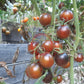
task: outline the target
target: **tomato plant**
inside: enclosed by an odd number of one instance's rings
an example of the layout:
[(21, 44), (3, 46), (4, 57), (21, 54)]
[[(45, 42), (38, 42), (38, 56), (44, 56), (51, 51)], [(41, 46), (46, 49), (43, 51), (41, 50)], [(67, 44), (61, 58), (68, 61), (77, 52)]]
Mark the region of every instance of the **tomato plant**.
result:
[[(84, 42), (84, 27), (83, 23), (84, 19), (83, 3), (84, 1), (82, 0), (77, 0), (79, 1), (74, 0), (70, 1), (72, 0), (51, 0), (21, 0), (21, 3), (19, 4), (9, 4), (9, 2), (5, 5), (9, 8), (7, 10), (8, 14), (8, 18), (6, 13), (4, 16), (3, 18), (5, 18), (10, 21), (13, 20), (13, 19), (10, 19), (10, 15), (12, 15), (14, 19), (14, 21), (15, 22), (16, 20), (18, 24), (23, 26), (20, 28), (18, 25), (18, 33), (20, 33), (24, 39), (28, 42), (28, 52), (32, 54), (33, 57), (30, 62), (32, 62), (26, 69), (25, 71), (27, 76), (30, 78), (35, 78), (33, 79), (39, 78), (38, 81), (41, 80), (42, 82), (42, 79), (44, 83), (49, 83), (56, 82), (54, 79), (57, 75), (57, 81), (59, 83), (63, 80), (62, 75), (67, 74), (65, 73), (69, 72), (70, 84), (74, 84), (74, 68), (75, 63), (73, 62), (83, 62), (81, 63), (80, 63), (81, 67), (83, 63), (84, 48), (83, 44)], [(2, 27), (2, 32), (6, 34), (6, 35), (9, 35), (11, 33), (11, 29), (8, 29), (8, 26), (7, 29), (3, 28)], [(52, 67), (54, 63), (55, 61), (55, 66), (53, 71), (52, 68)], [(48, 72), (46, 73), (48, 74), (43, 73), (43, 70)], [(60, 71), (63, 72), (61, 75), (59, 75)], [(19, 2), (19, 0), (16, 0), (16, 2)], [(82, 45), (80, 49), (80, 47), (77, 47), (81, 45)], [(81, 81), (81, 83), (78, 84), (83, 84)], [(48, 40), (46, 39), (48, 36)], [(80, 79), (82, 80), (82, 76)], [(78, 82), (75, 81), (77, 84)], [(10, 11), (11, 9), (12, 11), (12, 12)], [(30, 3), (25, 3), (28, 2)], [(82, 53), (77, 53), (80, 52)], [(69, 69), (64, 69), (67, 68)], [(35, 83), (38, 84), (40, 83)], [(5, 33), (9, 33), (7, 34)], [(65, 80), (64, 82), (66, 82)], [(66, 84), (68, 84), (67, 82)], [(63, 2), (60, 2), (61, 1)], [(76, 55), (78, 56), (75, 56)]]

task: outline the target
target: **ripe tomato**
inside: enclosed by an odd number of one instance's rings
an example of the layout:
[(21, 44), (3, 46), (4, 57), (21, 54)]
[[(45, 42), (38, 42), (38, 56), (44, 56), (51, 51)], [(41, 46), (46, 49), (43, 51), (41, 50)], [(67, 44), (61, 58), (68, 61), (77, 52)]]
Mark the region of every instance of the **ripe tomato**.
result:
[(37, 15), (37, 20), (39, 20), (39, 17)]
[(28, 50), (31, 54), (35, 54), (33, 53), (38, 54), (37, 48), (36, 50), (34, 49), (38, 46), (38, 42), (33, 42), (33, 41), (29, 43), (28, 46)]
[(10, 34), (10, 31), (8, 30), (6, 30), (5, 34), (8, 35)]
[(84, 61), (83, 60), (83, 54), (79, 53), (78, 54), (76, 59), (75, 57), (75, 61), (80, 62)]
[(13, 7), (13, 12), (14, 14), (17, 13), (18, 9), (17, 7)]
[(58, 6), (59, 10), (60, 9), (66, 5), (62, 2), (60, 2)]
[(71, 33), (71, 31), (68, 25), (61, 25), (63, 26), (59, 26), (57, 30), (57, 36), (61, 39), (65, 39), (69, 37)]
[(51, 15), (46, 13), (45, 13), (41, 15), (39, 19), (40, 24), (44, 26), (46, 26), (50, 24), (51, 22)]
[(25, 24), (28, 20), (28, 18), (26, 16), (23, 21)]
[(72, 19), (73, 19), (73, 14), (71, 10), (66, 10), (62, 11), (60, 15), (60, 19), (65, 21), (66, 22)]
[(39, 62), (44, 68), (50, 68), (54, 63), (54, 59), (52, 55), (50, 53), (46, 52), (44, 53), (42, 53), (40, 57)]
[(69, 68), (70, 67), (70, 63), (69, 60), (67, 64), (62, 67), (64, 68)]
[(63, 82), (62, 81), (63, 79), (61, 75), (58, 75), (57, 78), (57, 83)]
[(33, 17), (33, 20), (36, 21), (37, 19), (37, 17)]
[(6, 27), (2, 27), (2, 32), (5, 33), (6, 31)]
[(51, 71), (49, 69), (44, 79), (43, 80), (44, 83), (50, 83), (52, 80), (53, 76)]
[(35, 79), (39, 78), (42, 74), (43, 70), (42, 66), (40, 66), (40, 65), (36, 63), (33, 63), (29, 65), (26, 70), (26, 74), (27, 76)]
[(61, 54), (60, 54), (56, 56), (55, 57), (55, 61), (58, 66), (63, 66), (67, 64), (69, 59), (68, 55), (65, 53)]
[(57, 51), (58, 51), (60, 50), (56, 48), (58, 48), (62, 49), (62, 44), (58, 41), (54, 41), (54, 45), (53, 48)]
[(49, 40), (47, 40), (43, 42), (42, 47), (43, 48), (45, 52), (51, 52), (53, 49), (53, 44), (54, 46), (53, 41)]

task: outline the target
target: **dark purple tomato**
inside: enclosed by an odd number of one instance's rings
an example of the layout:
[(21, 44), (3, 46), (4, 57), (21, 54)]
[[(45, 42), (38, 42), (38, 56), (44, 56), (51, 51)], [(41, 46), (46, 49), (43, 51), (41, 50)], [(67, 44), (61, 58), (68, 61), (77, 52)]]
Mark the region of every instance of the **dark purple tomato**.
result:
[(58, 6), (59, 10), (60, 9), (66, 5), (62, 2), (60, 2)]
[(67, 64), (69, 60), (69, 58), (67, 54), (65, 53), (61, 53), (63, 54), (60, 54), (56, 56), (55, 57), (55, 61), (58, 66), (63, 66)]

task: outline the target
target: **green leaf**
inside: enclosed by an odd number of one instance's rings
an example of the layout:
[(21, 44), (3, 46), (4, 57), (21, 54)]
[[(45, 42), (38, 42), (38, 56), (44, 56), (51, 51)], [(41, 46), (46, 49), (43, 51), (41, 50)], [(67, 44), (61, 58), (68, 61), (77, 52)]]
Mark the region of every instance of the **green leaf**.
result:
[(40, 77), (36, 82), (35, 84), (43, 84), (42, 81), (45, 77), (47, 73), (47, 69), (45, 73), (45, 74)]

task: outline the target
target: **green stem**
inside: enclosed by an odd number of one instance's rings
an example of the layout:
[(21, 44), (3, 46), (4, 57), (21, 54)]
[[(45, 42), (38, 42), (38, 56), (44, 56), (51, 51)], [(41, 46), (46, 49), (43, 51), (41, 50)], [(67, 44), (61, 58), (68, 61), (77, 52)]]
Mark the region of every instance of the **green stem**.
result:
[(55, 13), (56, 9), (55, 11), (56, 4), (55, 6), (56, 2), (56, 0), (53, 0), (53, 7), (52, 16), (51, 25), (54, 25), (53, 28), (52, 39), (53, 41), (54, 36), (55, 23)]
[(40, 16), (40, 11), (37, 5), (37, 0), (31, 0), (31, 1), (35, 8), (37, 15)]
[[(79, 43), (80, 30), (79, 29), (79, 21), (78, 17), (77, 8), (76, 0), (73, 0), (73, 4), (74, 12), (74, 17), (76, 30), (76, 38), (74, 46), (75, 51), (76, 51), (76, 49)], [(74, 72), (73, 68), (74, 62), (74, 53), (76, 52), (73, 51), (71, 51), (72, 58), (71, 56), (70, 61), (70, 84), (74, 84)]]
[(74, 62), (74, 56), (73, 58), (74, 54), (74, 51), (71, 51), (71, 55), (72, 55), (70, 59), (70, 84), (74, 84), (74, 72), (73, 68)]
[(65, 41), (69, 46), (69, 47), (75, 51), (74, 47), (71, 45), (69, 41), (65, 39)]
[(53, 0), (53, 7), (52, 16), (51, 25), (53, 25), (55, 20), (55, 14), (56, 8), (55, 10), (56, 5), (55, 7), (56, 3), (56, 0)]
[(74, 13), (74, 17), (76, 30), (76, 38), (75, 45), (74, 46), (76, 51), (77, 45), (78, 47), (80, 33), (79, 26), (79, 20), (77, 10), (77, 6), (76, 1), (78, 0), (73, 0)]

